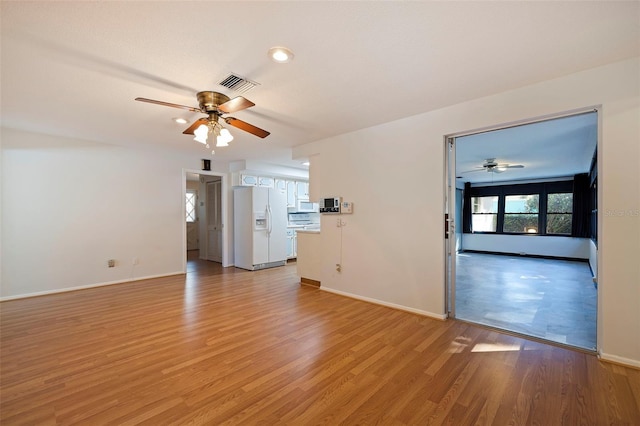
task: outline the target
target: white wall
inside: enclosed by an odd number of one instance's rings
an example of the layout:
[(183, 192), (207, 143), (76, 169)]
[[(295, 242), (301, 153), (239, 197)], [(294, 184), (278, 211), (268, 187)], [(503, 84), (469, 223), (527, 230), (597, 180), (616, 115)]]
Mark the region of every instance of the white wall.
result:
[[(612, 210), (630, 212), (619, 216), (601, 214), (599, 240), (599, 347), (604, 358), (640, 366), (640, 270), (637, 259), (640, 248), (640, 218), (633, 213), (640, 211), (640, 149), (639, 62), (636, 58), (545, 82), (298, 147), (294, 149), (294, 157), (311, 157), (310, 179), (320, 194), (341, 196), (354, 203), (354, 214), (342, 216), (347, 225), (338, 229), (335, 217), (323, 216), (321, 239), (323, 253), (322, 286), (326, 289), (378, 301), (437, 316), (444, 316), (444, 262), (443, 217), (444, 135), (514, 122), (601, 104), (601, 145), (599, 151), (599, 174), (601, 212)], [(342, 272), (334, 271), (337, 261), (342, 262)]]
[(589, 259), (589, 245), (591, 240), (587, 238), (580, 238), (556, 236), (545, 236), (490, 234), (478, 234), (468, 233), (462, 235), (462, 246), (463, 250), (469, 250), (532, 255), (584, 259)]
[[(2, 265), (0, 295), (4, 299), (22, 295), (39, 294), (94, 285), (183, 272), (182, 259), (184, 216), (182, 194), (183, 177), (182, 167), (191, 165), (197, 168), (199, 160), (194, 159), (193, 164), (175, 157), (147, 151), (143, 152), (113, 146), (2, 128)], [(107, 259), (116, 259), (116, 268), (107, 268)], [(138, 258), (139, 265), (133, 265), (132, 258)]]

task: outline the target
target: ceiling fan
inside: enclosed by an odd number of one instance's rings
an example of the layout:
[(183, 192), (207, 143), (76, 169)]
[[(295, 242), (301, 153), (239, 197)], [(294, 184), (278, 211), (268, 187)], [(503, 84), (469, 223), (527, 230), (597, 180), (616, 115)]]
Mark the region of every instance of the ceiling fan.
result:
[(222, 125), (221, 121), (231, 126), (235, 127), (259, 137), (264, 138), (271, 133), (234, 117), (224, 117), (225, 114), (236, 112), (256, 105), (249, 100), (241, 96), (236, 97), (232, 99), (222, 93), (211, 91), (202, 91), (197, 93), (197, 99), (199, 104), (199, 108), (187, 106), (139, 97), (134, 99), (137, 101), (183, 109), (193, 112), (199, 112), (207, 115), (209, 117), (202, 117), (191, 124), (187, 129), (183, 131), (183, 134), (195, 135), (195, 140), (206, 145), (207, 136), (213, 133), (217, 138), (217, 142), (216, 146), (226, 146), (234, 138)]
[(505, 163), (497, 163), (495, 158), (487, 158), (481, 167), (477, 167), (472, 170), (466, 171), (460, 173), (467, 173), (481, 171), (486, 171), (490, 173), (500, 173), (504, 172), (508, 169), (513, 168), (524, 168), (525, 166), (520, 164), (512, 165)]

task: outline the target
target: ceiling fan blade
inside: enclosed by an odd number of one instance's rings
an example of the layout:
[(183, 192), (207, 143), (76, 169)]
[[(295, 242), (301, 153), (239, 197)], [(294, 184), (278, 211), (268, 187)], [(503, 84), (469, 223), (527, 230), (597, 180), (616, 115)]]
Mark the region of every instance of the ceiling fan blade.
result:
[(194, 112), (202, 112), (200, 109), (192, 107), (176, 104), (160, 101), (144, 98), (139, 97), (134, 100), (138, 101), (155, 104), (159, 105), (172, 107), (176, 108), (183, 109)]
[(473, 172), (484, 171), (484, 168), (476, 168), (476, 169), (464, 171), (459, 173), (461, 173), (461, 174)]
[(250, 124), (241, 120), (232, 117), (223, 118), (227, 124), (245, 131), (250, 133), (263, 139), (271, 133)]
[(249, 100), (241, 96), (238, 96), (218, 106), (219, 110), (225, 113), (230, 113), (238, 111), (254, 106), (255, 104)]
[(208, 122), (208, 118), (201, 118), (197, 120), (191, 125), (191, 126), (184, 131), (183, 130), (183, 134), (186, 134), (193, 135), (195, 131), (200, 125), (205, 124), (205, 126)]
[(507, 168), (524, 168), (524, 165), (509, 165), (507, 166), (505, 167)]

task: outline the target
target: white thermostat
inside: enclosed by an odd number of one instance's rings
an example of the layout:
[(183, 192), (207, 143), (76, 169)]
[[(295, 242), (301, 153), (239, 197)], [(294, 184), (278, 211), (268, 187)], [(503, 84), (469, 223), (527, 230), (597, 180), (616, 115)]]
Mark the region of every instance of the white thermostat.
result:
[(341, 204), (340, 212), (343, 214), (352, 214), (353, 212), (353, 204), (352, 202), (344, 201)]

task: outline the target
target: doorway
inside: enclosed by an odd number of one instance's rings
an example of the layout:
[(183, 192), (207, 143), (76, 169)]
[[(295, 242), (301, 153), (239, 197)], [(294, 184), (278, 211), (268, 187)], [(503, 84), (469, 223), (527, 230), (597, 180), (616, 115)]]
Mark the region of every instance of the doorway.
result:
[(598, 109), (590, 108), (561, 115), (452, 135), (446, 138), (446, 188), (445, 211), (449, 231), (445, 246), (447, 263), (446, 308), (451, 317), (591, 351), (596, 351), (597, 309), (597, 177)]
[[(186, 271), (188, 258), (198, 257), (198, 259), (221, 263), (223, 267), (229, 266), (229, 249), (228, 244), (230, 226), (227, 226), (227, 184), (225, 175), (217, 172), (192, 170), (183, 170), (183, 195), (184, 207), (187, 217), (183, 235), (183, 270)], [(191, 219), (189, 221), (189, 208), (193, 206), (195, 204)]]
[(222, 196), (221, 187), (221, 179), (218, 177), (209, 177), (204, 179), (206, 198), (204, 203), (205, 207), (203, 212), (206, 223), (202, 228), (206, 235), (204, 240), (205, 244), (202, 250), (201, 258), (211, 261), (222, 263), (222, 217), (221, 200)]

